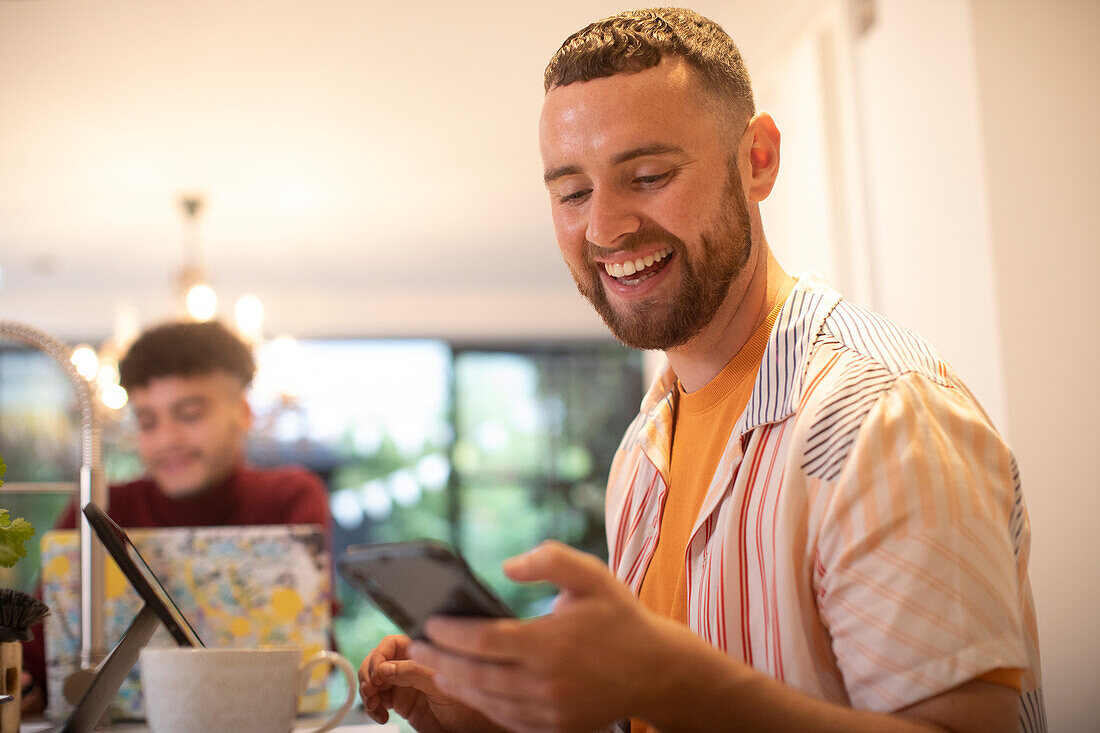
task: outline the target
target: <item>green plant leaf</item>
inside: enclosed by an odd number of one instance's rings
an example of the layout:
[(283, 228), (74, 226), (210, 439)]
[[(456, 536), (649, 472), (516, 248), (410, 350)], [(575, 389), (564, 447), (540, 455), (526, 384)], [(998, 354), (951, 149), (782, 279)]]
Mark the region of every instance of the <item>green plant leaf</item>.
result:
[(22, 545), (33, 536), (36, 529), (24, 518), (10, 519), (8, 510), (0, 509), (0, 567), (12, 567), (18, 559), (26, 555), (26, 551)]

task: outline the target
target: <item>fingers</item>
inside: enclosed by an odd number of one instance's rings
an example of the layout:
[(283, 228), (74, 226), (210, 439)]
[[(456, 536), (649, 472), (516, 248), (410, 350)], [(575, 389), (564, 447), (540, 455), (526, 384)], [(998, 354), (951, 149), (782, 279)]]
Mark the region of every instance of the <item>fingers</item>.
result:
[(427, 644), (416, 642), (410, 648), (411, 656), (435, 674), (433, 680), (438, 690), (445, 692), (446, 680), (451, 680), (450, 686), (454, 685), (454, 680), (461, 680), (463, 687), (469, 689), (477, 689), (487, 694), (515, 698), (529, 697), (529, 692), (517, 674), (518, 668), (516, 664), (477, 660), (464, 656), (450, 653)]
[(379, 675), (379, 668), (391, 663), (396, 659), (404, 659), (407, 655), (408, 637), (395, 635), (385, 637), (367, 656), (360, 666), (358, 673), (360, 696), (368, 713), (376, 722), (385, 723), (388, 719), (387, 709), (392, 708), (392, 693), (393, 683), (384, 675)]
[(379, 683), (389, 686), (413, 688), (430, 695), (438, 695), (439, 691), (434, 680), (435, 670), (417, 661), (410, 660), (381, 663), (375, 673)]
[(445, 677), (439, 677), (441, 691), (463, 701), (468, 705), (480, 711), (488, 718), (511, 731), (548, 731), (553, 729), (547, 724), (551, 721), (545, 711), (528, 699), (507, 697), (488, 693), (484, 690), (462, 684)]
[(383, 638), (381, 642), (365, 657), (359, 668), (358, 675), (360, 682), (369, 681), (374, 674), (374, 670), (379, 664), (390, 660), (407, 658), (407, 650), (409, 641), (408, 637), (397, 635), (392, 635)]
[(375, 722), (381, 724), (387, 723), (389, 719), (389, 715), (388, 710), (393, 706), (390, 695), (384, 699), (380, 696), (375, 696), (370, 698), (364, 698), (364, 709), (368, 716)]
[(388, 710), (393, 709), (405, 715), (413, 700), (408, 693), (414, 690), (416, 695), (420, 693), (429, 698), (438, 698), (441, 694), (434, 680), (434, 671), (417, 662), (409, 660), (384, 661), (376, 666), (369, 685), (361, 685), (361, 694), (367, 714), (378, 723), (385, 723), (388, 719)]
[(384, 638), (379, 644), (368, 656), (364, 663), (368, 668), (368, 677), (372, 675), (378, 665), (388, 660), (401, 659), (407, 658), (407, 653), (409, 637), (401, 635), (391, 635)]
[(617, 582), (604, 564), (594, 556), (578, 551), (558, 541), (545, 541), (531, 551), (504, 561), (504, 572), (512, 579), (519, 582), (548, 582), (573, 595), (586, 595), (597, 592)]
[(553, 727), (547, 726), (548, 714), (541, 702), (545, 693), (532, 679), (519, 673), (517, 665), (481, 661), (443, 651), (425, 642), (413, 642), (409, 649), (410, 655), (435, 672), (433, 680), (439, 693), (477, 711), (510, 731), (551, 731)]
[(389, 719), (386, 710), (390, 707), (389, 700), (391, 696), (390, 691), (380, 680), (372, 680), (370, 676), (365, 676), (369, 660), (369, 656), (361, 666), (359, 674), (359, 693), (366, 711), (375, 722), (384, 723)]
[(425, 631), (432, 644), (442, 650), (502, 662), (511, 662), (523, 656), (522, 628), (525, 624), (517, 619), (486, 619), (434, 616), (425, 623)]

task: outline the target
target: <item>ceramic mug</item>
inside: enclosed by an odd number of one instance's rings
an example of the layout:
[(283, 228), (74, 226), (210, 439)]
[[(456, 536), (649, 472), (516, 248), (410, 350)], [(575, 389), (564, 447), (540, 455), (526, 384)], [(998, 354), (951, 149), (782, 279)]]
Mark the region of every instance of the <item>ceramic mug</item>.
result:
[(300, 695), (305, 692), (311, 669), (321, 663), (330, 663), (344, 672), (348, 687), (347, 698), (339, 710), (313, 733), (331, 730), (346, 716), (357, 696), (356, 673), (347, 659), (335, 652), (321, 651), (303, 662), (303, 651), (297, 648), (242, 648), (232, 649), (172, 647), (143, 649), (140, 656), (141, 680), (148, 726), (155, 733), (289, 733), (294, 727)]

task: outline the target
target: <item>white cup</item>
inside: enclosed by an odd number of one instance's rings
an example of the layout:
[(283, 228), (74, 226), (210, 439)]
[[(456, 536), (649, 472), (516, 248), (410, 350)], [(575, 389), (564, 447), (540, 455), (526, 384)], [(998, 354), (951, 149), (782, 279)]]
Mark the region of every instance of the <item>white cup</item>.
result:
[(310, 669), (325, 661), (344, 672), (348, 687), (347, 699), (338, 711), (313, 733), (331, 730), (346, 716), (357, 696), (356, 674), (348, 660), (336, 652), (322, 651), (303, 662), (303, 651), (296, 648), (266, 648), (230, 649), (174, 647), (144, 649), (140, 656), (142, 689), (148, 725), (154, 733), (289, 733), (294, 726), (300, 695), (306, 690)]

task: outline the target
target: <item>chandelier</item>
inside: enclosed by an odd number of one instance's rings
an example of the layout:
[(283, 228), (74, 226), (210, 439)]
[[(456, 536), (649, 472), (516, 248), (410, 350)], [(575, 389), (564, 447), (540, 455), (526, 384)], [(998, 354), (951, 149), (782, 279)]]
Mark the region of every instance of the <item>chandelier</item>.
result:
[[(81, 344), (73, 349), (70, 359), (77, 372), (94, 387), (96, 396), (111, 416), (117, 416), (128, 400), (126, 393), (119, 383), (118, 362), (140, 331), (135, 311), (120, 304), (116, 308), (116, 317), (112, 334), (97, 350), (88, 344)], [(200, 194), (187, 193), (179, 199), (184, 221), (184, 258), (176, 279), (177, 317), (187, 320), (208, 321), (218, 316), (218, 296), (203, 268), (199, 222), (206, 203)], [(264, 305), (254, 293), (243, 293), (236, 302), (232, 322), (241, 338), (255, 349), (263, 340)]]

